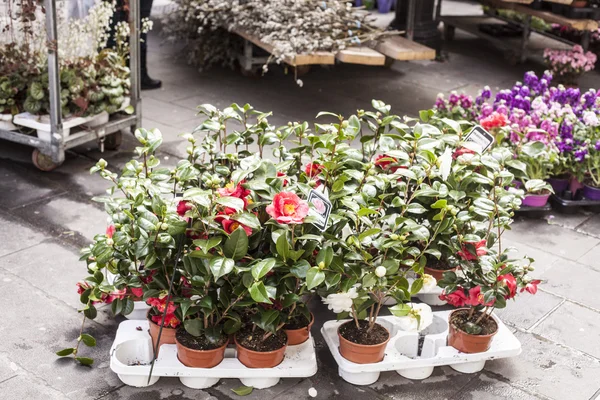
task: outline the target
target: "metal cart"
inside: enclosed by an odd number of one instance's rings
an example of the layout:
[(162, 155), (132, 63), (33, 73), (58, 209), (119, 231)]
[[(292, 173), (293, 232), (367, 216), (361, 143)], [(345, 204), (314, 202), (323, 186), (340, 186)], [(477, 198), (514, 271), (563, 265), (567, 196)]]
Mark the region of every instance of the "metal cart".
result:
[[(15, 142), (33, 147), (32, 160), (35, 166), (42, 171), (50, 171), (61, 165), (64, 161), (66, 150), (96, 139), (101, 150), (118, 148), (121, 143), (123, 130), (134, 129), (138, 128), (141, 124), (140, 71), (140, 48), (139, 37), (140, 33), (139, 0), (130, 0), (129, 20), (130, 30), (130, 98), (130, 104), (134, 110), (132, 114), (128, 115), (116, 114), (111, 116), (109, 122), (93, 128), (85, 128), (64, 138), (63, 134), (62, 117), (60, 102), (60, 73), (56, 46), (48, 46), (48, 64), (50, 107), (51, 141), (46, 141), (34, 136), (25, 134), (19, 132), (0, 129), (0, 139)], [(56, 0), (44, 0), (48, 44), (57, 42)]]

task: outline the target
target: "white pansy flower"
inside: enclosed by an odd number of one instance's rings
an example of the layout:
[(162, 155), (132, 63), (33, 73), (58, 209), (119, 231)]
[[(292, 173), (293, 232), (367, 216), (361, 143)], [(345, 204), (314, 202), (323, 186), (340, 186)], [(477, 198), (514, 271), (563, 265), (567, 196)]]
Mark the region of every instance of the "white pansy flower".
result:
[(424, 303), (409, 303), (407, 304), (411, 309), (406, 316), (396, 317), (398, 324), (403, 331), (412, 332), (418, 332), (422, 331), (431, 325), (433, 321), (433, 313), (431, 307)]
[(437, 281), (433, 276), (428, 274), (424, 274), (422, 278), (423, 280), (423, 286), (421, 290), (421, 292), (426, 293), (428, 293), (432, 291), (437, 285)]
[(354, 286), (347, 291), (349, 292), (343, 293), (331, 294), (327, 296), (327, 298), (323, 299), (323, 303), (328, 305), (328, 308), (334, 312), (334, 313), (351, 312), (352, 310), (353, 301), (352, 300), (358, 297), (357, 286)]
[(381, 278), (385, 276), (387, 272), (386, 268), (384, 266), (380, 266), (376, 268), (375, 272), (376, 276)]

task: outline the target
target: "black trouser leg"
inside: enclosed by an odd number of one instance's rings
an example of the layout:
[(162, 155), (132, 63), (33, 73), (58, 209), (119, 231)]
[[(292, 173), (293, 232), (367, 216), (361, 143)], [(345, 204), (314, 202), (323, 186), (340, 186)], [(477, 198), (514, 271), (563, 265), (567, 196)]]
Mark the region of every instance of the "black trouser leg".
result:
[[(140, 53), (141, 75), (143, 77), (148, 77), (147, 62), (147, 34), (145, 33), (140, 36), (141, 41), (140, 46)], [(150, 17), (153, 1), (154, 0), (140, 0), (140, 19), (148, 18)]]

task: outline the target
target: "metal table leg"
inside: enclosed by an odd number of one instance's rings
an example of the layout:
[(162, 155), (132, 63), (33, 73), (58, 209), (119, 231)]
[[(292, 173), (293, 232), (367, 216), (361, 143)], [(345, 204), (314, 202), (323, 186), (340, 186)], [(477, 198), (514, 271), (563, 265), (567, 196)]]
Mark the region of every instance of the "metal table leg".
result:
[(51, 154), (46, 154), (51, 156), (53, 162), (60, 165), (64, 160), (64, 144), (60, 95), (61, 91), (60, 86), (60, 73), (58, 59), (58, 48), (56, 18), (56, 5), (55, 0), (45, 0), (44, 4), (46, 12), (46, 23), (48, 54), (49, 97), (50, 109), (51, 133)]
[(409, 0), (408, 3), (407, 15), (406, 30), (406, 38), (412, 41), (414, 36), (414, 29), (415, 15), (416, 9), (415, 11), (416, 6), (415, 4), (416, 0)]
[(129, 0), (129, 7), (130, 43), (130, 87), (131, 105), (133, 106), (136, 117), (136, 121), (135, 125), (132, 125), (133, 131), (141, 126), (142, 119), (141, 108), (141, 93), (140, 88), (141, 84), (140, 80), (141, 76), (140, 47), (140, 0)]

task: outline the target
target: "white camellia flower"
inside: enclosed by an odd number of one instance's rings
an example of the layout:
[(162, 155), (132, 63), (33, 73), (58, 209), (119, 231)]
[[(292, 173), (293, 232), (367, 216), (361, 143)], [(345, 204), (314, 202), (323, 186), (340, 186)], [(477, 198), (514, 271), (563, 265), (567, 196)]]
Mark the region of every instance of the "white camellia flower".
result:
[(421, 290), (421, 292), (426, 293), (428, 293), (432, 291), (437, 285), (437, 281), (433, 276), (428, 274), (424, 274), (422, 278), (423, 280), (423, 286)]
[(353, 303), (352, 300), (358, 297), (357, 286), (354, 286), (347, 291), (349, 292), (343, 293), (331, 294), (327, 296), (327, 298), (323, 299), (323, 303), (328, 305), (329, 309), (336, 313), (347, 312), (351, 312)]
[(387, 270), (384, 266), (380, 266), (376, 268), (375, 273), (377, 277), (381, 278), (385, 276), (387, 272)]
[[(405, 305), (411, 308), (411, 309), (406, 316), (396, 317), (398, 324), (403, 331), (412, 332), (421, 332), (432, 324), (433, 320), (433, 313), (431, 307), (424, 303), (409, 303)], [(420, 319), (416, 319), (418, 315)]]
[(452, 167), (452, 152), (450, 148), (446, 148), (445, 152), (441, 155), (439, 159), (440, 163), (440, 166), (439, 166), (443, 181), (447, 179), (451, 171)]

